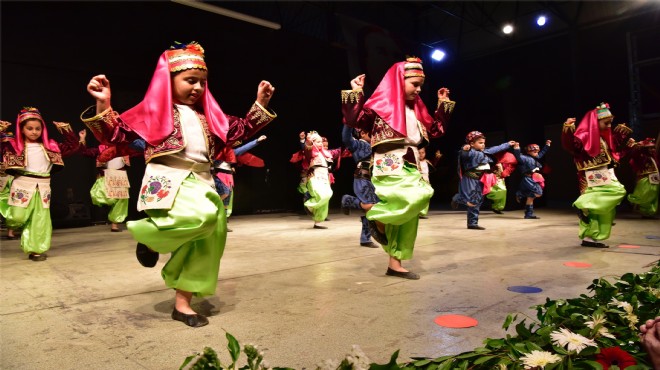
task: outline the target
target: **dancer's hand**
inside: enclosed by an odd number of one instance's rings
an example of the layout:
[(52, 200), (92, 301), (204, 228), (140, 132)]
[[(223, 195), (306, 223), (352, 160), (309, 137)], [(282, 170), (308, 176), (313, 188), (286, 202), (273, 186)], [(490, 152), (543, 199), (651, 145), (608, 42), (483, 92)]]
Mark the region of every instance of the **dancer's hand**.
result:
[(440, 101), (447, 101), (451, 100), (449, 98), (450, 90), (447, 88), (443, 87), (438, 90), (437, 94)]
[(356, 90), (361, 89), (364, 87), (365, 76), (367, 76), (365, 74), (361, 74), (350, 81), (351, 86), (352, 90)]
[(262, 107), (266, 108), (268, 105), (270, 100), (274, 94), (276, 88), (267, 81), (262, 80), (258, 86), (257, 98), (256, 100)]
[(565, 122), (564, 121), (564, 125), (573, 125), (576, 121), (576, 119), (574, 118), (567, 118)]
[(96, 99), (97, 105), (97, 114), (101, 113), (110, 107), (111, 94), (110, 83), (105, 75), (98, 75), (93, 77), (90, 81), (87, 86), (87, 91)]

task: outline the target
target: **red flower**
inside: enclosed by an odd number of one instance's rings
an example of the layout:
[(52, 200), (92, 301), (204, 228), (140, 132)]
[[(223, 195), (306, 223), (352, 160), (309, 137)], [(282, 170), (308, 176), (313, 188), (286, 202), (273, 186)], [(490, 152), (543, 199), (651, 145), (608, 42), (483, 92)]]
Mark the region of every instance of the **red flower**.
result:
[(635, 359), (628, 353), (619, 347), (611, 347), (607, 348), (602, 348), (600, 353), (596, 354), (596, 362), (600, 363), (603, 366), (603, 370), (609, 370), (610, 366), (616, 365), (620, 369), (624, 369), (630, 366), (637, 364)]
[(165, 198), (169, 193), (169, 191), (165, 191), (164, 189), (161, 189), (157, 194), (158, 197), (161, 198)]

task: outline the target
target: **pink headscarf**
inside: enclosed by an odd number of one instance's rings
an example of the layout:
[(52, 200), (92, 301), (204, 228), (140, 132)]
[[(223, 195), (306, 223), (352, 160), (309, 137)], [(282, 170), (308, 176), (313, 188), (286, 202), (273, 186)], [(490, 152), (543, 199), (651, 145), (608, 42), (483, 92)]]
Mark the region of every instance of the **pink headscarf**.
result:
[(615, 148), (610, 127), (602, 131), (600, 130), (597, 116), (597, 109), (593, 109), (587, 113), (581, 121), (575, 132), (574, 136), (582, 142), (584, 150), (592, 157), (597, 156), (600, 152), (600, 136), (604, 139), (611, 153), (617, 161), (619, 159), (619, 155)]
[[(407, 137), (405, 110), (406, 101), (404, 92), (405, 82), (404, 74), (405, 70), (404, 66), (407, 62), (397, 62), (387, 72), (370, 98), (365, 103), (364, 107), (369, 108), (376, 112), (391, 128)], [(418, 95), (412, 102), (416, 116), (421, 123), (429, 130), (434, 120), (429, 114), (424, 104)]]
[[(162, 53), (148, 89), (142, 102), (121, 114), (121, 118), (130, 128), (151, 145), (156, 146), (163, 142), (172, 132), (174, 128), (172, 111), (173, 107), (172, 96), (171, 77), (168, 59), (167, 51)], [(206, 85), (203, 95), (200, 100), (209, 129), (215, 135), (226, 142), (226, 136), (228, 129), (228, 120)]]
[(39, 111), (35, 108), (23, 108), (17, 117), (16, 124), (16, 133), (14, 138), (9, 140), (10, 143), (14, 149), (16, 154), (22, 153), (24, 149), (24, 139), (20, 123), (29, 119), (36, 119), (40, 121), (42, 126), (42, 133), (41, 138), (44, 148), (50, 151), (58, 153), (60, 152), (59, 144), (53, 140), (49, 139), (46, 125)]

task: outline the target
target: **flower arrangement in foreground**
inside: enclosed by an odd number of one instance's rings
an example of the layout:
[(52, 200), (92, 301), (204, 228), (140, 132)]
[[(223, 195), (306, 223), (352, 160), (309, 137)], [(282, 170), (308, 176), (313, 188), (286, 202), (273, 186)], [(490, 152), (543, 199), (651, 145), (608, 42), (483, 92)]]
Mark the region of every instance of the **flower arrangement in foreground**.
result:
[[(516, 335), (508, 334), (504, 338), (484, 340), (484, 346), (468, 352), (436, 358), (414, 358), (411, 362), (397, 363), (398, 351), (393, 354), (388, 364), (371, 363), (357, 345), (342, 361), (327, 360), (317, 365), (317, 369), (360, 370), (380, 370), (409, 369), (440, 370), (459, 369), (466, 370), (489, 369), (514, 370), (518, 369), (571, 370), (583, 369), (606, 370), (624, 369), (629, 370), (651, 369), (644, 349), (640, 347), (638, 324), (660, 315), (660, 260), (649, 272), (642, 274), (626, 273), (611, 283), (603, 278), (595, 279), (588, 289), (593, 295), (582, 295), (578, 298), (562, 300), (551, 300), (547, 298), (544, 304), (532, 307), (538, 312), (535, 319), (526, 317), (517, 322), (518, 315), (508, 315), (503, 325), (505, 330), (513, 327)], [(254, 346), (247, 344), (244, 348), (248, 364), (238, 368), (237, 362), (241, 352), (240, 346), (234, 337), (227, 333), (228, 349), (233, 362), (226, 366), (221, 363), (213, 349), (206, 347), (203, 353), (188, 357), (180, 369), (291, 369), (287, 367), (270, 367), (263, 361), (263, 354)]]

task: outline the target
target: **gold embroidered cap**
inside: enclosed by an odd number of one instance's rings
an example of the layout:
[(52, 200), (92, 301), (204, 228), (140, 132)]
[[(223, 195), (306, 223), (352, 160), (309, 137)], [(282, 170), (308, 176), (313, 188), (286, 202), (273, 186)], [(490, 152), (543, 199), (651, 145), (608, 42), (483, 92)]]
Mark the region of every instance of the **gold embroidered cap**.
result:
[(422, 60), (417, 57), (407, 57), (404, 66), (404, 78), (413, 77), (425, 77), (422, 65)]
[(167, 53), (170, 72), (178, 72), (189, 69), (195, 69), (208, 70), (204, 58), (204, 49), (195, 41), (185, 44), (175, 42), (175, 45), (171, 46)]
[(31, 119), (35, 119), (39, 120), (42, 124), (44, 123), (43, 119), (38, 109), (33, 107), (24, 107), (20, 112), (18, 118), (18, 120), (19, 124), (27, 120)]
[(609, 109), (610, 108), (608, 103), (601, 103), (596, 107), (597, 111), (597, 119), (602, 119), (610, 117), (612, 117), (612, 114)]

